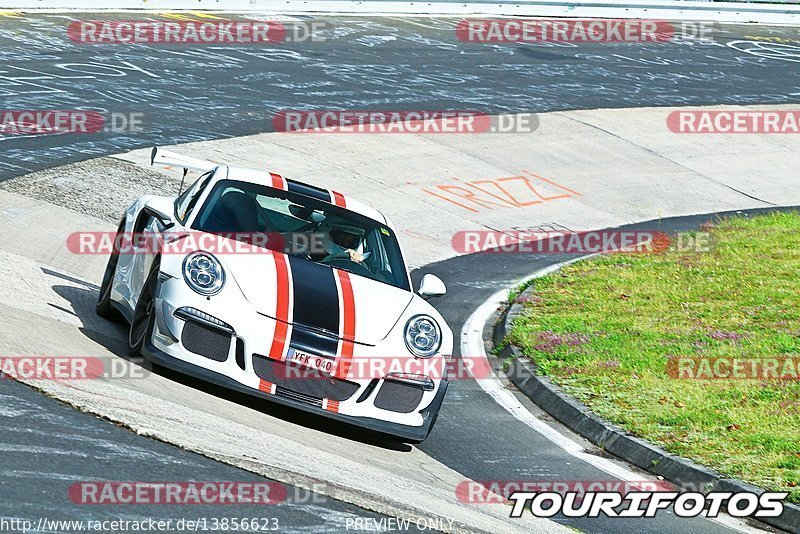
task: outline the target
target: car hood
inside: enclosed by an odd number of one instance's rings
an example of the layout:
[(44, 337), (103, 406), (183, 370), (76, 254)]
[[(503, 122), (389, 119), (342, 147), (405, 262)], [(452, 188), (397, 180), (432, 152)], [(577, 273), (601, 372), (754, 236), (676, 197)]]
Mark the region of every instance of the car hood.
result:
[[(222, 260), (227, 270), (249, 302), (262, 314), (278, 320), (282, 320), (318, 336), (340, 339), (347, 338), (360, 344), (375, 345), (388, 335), (412, 300), (413, 292), (306, 260), (267, 251), (262, 254), (227, 255)], [(288, 306), (285, 302), (282, 307), (289, 312), (281, 311), (281, 294), (288, 296)]]

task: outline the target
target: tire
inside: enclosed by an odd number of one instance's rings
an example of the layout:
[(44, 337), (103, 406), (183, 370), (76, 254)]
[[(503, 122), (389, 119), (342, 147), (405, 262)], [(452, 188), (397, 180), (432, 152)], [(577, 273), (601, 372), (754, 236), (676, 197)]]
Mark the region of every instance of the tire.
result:
[(139, 357), (143, 356), (143, 350), (147, 339), (152, 333), (154, 323), (155, 311), (154, 307), (155, 297), (155, 292), (158, 281), (158, 277), (160, 269), (160, 258), (156, 257), (151, 268), (151, 270), (143, 287), (136, 306), (130, 326), (128, 343), (129, 353), (130, 357)]
[(124, 231), (125, 225), (124, 219), (118, 229), (114, 239), (114, 249), (109, 258), (104, 274), (100, 289), (100, 293), (96, 307), (96, 314), (106, 319), (114, 321), (121, 321), (123, 318), (121, 314), (113, 305), (111, 301), (111, 291), (115, 274), (119, 259), (119, 251), (116, 246), (120, 235)]

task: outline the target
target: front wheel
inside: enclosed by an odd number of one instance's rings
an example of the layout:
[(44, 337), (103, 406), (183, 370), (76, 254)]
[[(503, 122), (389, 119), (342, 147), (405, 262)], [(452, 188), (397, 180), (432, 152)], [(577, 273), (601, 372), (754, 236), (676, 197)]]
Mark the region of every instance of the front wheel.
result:
[(143, 287), (134, 312), (130, 327), (129, 338), (129, 355), (133, 357), (138, 357), (142, 356), (144, 346), (148, 336), (151, 334), (154, 321), (155, 311), (154, 305), (156, 288), (160, 267), (160, 259), (156, 258), (153, 263), (150, 273)]

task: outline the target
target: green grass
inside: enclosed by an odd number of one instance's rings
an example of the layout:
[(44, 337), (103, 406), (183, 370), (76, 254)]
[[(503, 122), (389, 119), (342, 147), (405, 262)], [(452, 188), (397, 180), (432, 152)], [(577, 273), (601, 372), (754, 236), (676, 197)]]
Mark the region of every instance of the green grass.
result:
[(673, 357), (780, 357), (800, 355), (800, 213), (786, 213), (724, 220), (711, 227), (712, 243), (710, 252), (667, 251), (660, 254), (612, 254), (577, 263), (532, 283), (533, 291), (509, 337), (551, 379), (603, 417), (669, 451), (767, 489), (790, 492), (789, 501), (800, 501), (800, 380), (679, 380), (666, 373), (666, 362)]

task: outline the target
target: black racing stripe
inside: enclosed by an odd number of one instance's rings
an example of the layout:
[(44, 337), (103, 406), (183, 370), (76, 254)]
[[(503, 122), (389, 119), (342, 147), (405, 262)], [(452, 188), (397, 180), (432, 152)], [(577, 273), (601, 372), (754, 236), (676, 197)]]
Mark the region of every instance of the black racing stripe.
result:
[(289, 256), (292, 275), (293, 295), (293, 322), (295, 326), (292, 330), (290, 345), (302, 350), (329, 355), (336, 355), (339, 333), (339, 298), (333, 269), (310, 261)]
[(331, 202), (331, 194), (325, 189), (320, 188), (299, 182), (288, 180), (287, 181), (288, 190), (291, 192), (304, 195), (310, 197), (327, 202)]
[(290, 342), (290, 346), (303, 352), (324, 356), (332, 358), (336, 358), (338, 349), (338, 339), (332, 336), (323, 335), (318, 331), (314, 331), (305, 328), (300, 325), (295, 324), (293, 328)]

